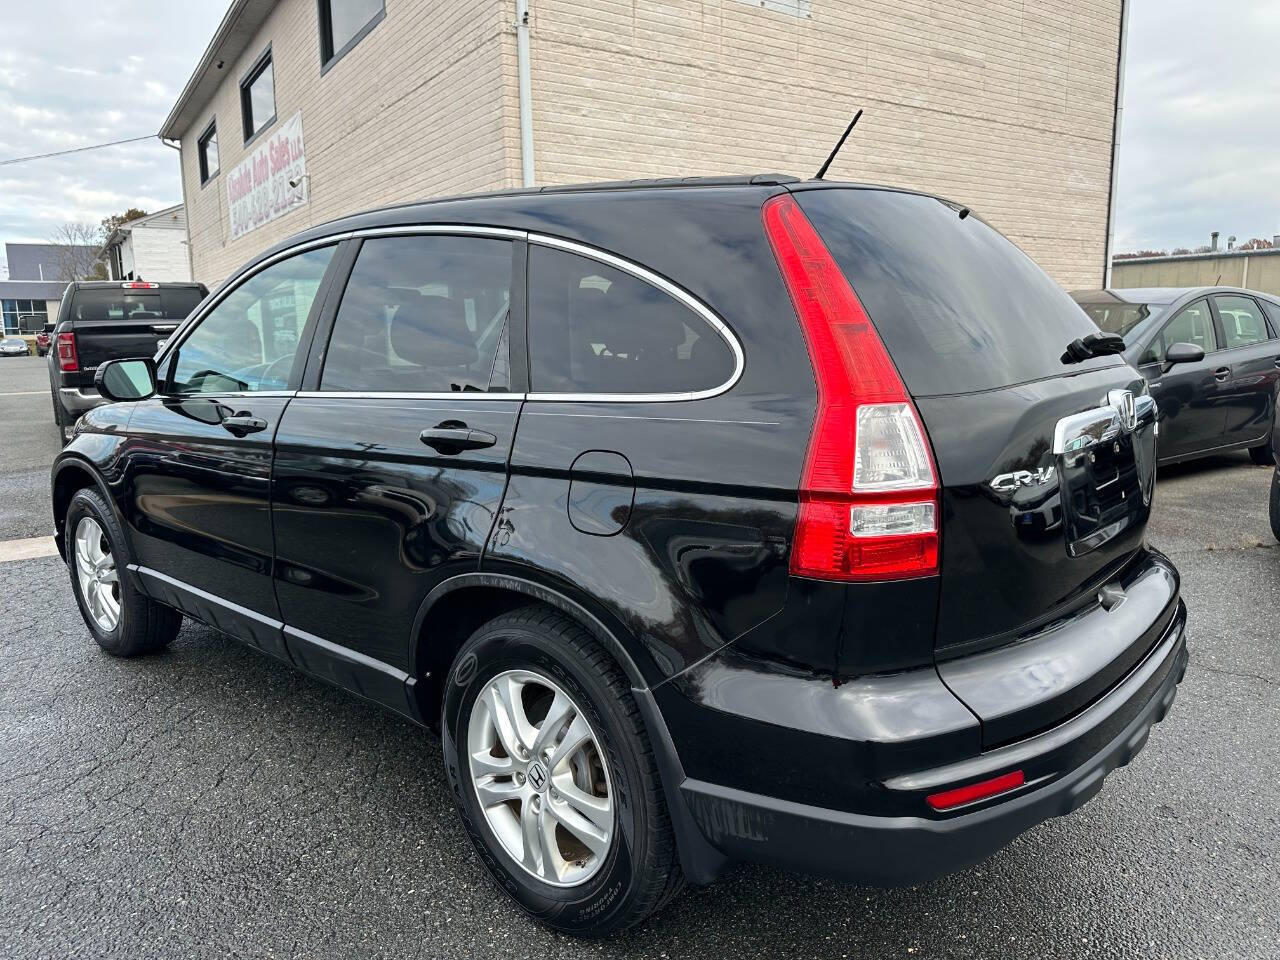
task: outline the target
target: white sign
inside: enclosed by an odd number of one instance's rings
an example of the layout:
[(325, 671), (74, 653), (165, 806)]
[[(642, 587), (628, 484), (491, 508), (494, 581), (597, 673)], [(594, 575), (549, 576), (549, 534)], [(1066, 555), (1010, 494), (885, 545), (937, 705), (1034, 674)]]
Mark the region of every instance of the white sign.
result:
[[(227, 177), (227, 189), (232, 241), (306, 203), (308, 199), (308, 181), (304, 179), (306, 168), (301, 115), (300, 111), (259, 144)], [(294, 180), (298, 185), (291, 188), (289, 181)]]

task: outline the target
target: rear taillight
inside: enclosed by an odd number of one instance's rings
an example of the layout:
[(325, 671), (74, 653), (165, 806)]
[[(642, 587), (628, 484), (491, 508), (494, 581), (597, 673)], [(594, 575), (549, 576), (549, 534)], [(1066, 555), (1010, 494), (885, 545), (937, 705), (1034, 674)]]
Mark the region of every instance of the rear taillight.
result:
[(57, 351), (60, 370), (64, 372), (75, 372), (79, 370), (79, 364), (74, 333), (67, 332), (57, 334)]
[(784, 194), (764, 204), (764, 226), (803, 330), (818, 386), (818, 408), (801, 481), (799, 517), (791, 557), (791, 572), (797, 576), (850, 581), (899, 579), (937, 574), (939, 561), (939, 490), (933, 461), (921, 422), (887, 350), (846, 278), (792, 196)]

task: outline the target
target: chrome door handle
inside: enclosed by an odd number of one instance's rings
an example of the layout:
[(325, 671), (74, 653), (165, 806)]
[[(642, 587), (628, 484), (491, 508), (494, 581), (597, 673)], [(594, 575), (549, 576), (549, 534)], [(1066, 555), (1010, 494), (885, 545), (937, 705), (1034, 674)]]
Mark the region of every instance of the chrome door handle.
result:
[(1214, 370), (1213, 375), (1218, 382), (1225, 382), (1230, 376), (1231, 371), (1229, 367), (1222, 367)]
[(260, 432), (267, 429), (269, 423), (264, 419), (245, 414), (236, 414), (236, 415), (224, 418), (221, 422), (222, 427), (238, 437), (242, 437), (250, 433)]

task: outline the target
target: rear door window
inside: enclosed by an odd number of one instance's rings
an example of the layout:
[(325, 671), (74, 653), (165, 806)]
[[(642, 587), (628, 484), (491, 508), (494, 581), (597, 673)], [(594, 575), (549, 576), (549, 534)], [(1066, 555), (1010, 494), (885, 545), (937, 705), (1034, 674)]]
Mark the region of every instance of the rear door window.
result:
[(320, 382), (320, 390), (351, 392), (423, 392), (436, 393), (502, 391), (509, 388), (509, 316), (513, 250), (510, 241), (486, 238), (425, 235), (371, 239), (363, 243), (338, 309)]
[(934, 396), (987, 390), (1122, 363), (1115, 355), (1066, 365), (1060, 359), (1069, 342), (1097, 331), (1097, 327), (1065, 291), (1009, 240), (975, 216), (959, 217), (960, 209), (934, 198), (885, 189), (829, 189), (798, 190), (796, 197), (857, 294), (913, 396)]
[(735, 357), (727, 342), (704, 318), (660, 288), (639, 277), (593, 259), (559, 249), (532, 244), (529, 256), (529, 343), (531, 388), (534, 392), (614, 395), (697, 392), (717, 388), (728, 382), (735, 371)]
[(1220, 318), (1225, 339), (1224, 347), (1228, 349), (1263, 342), (1269, 338), (1265, 320), (1258, 304), (1252, 298), (1238, 295), (1218, 295), (1213, 298)]

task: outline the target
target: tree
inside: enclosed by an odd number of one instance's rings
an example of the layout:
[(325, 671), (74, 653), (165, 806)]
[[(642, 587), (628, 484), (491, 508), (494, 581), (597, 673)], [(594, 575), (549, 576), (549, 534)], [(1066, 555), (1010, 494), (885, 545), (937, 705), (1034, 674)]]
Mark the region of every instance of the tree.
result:
[(1270, 249), (1273, 247), (1273, 242), (1262, 238), (1253, 238), (1239, 245), (1237, 249), (1246, 251)]
[(100, 227), (91, 224), (71, 222), (61, 225), (49, 237), (49, 244), (55, 248), (54, 256), (55, 266), (58, 276), (50, 279), (65, 281), (89, 279), (107, 279), (106, 267), (98, 255), (104, 239)]
[(120, 226), (148, 215), (147, 211), (132, 206), (121, 214), (106, 217), (101, 221), (103, 238), (103, 242)]

